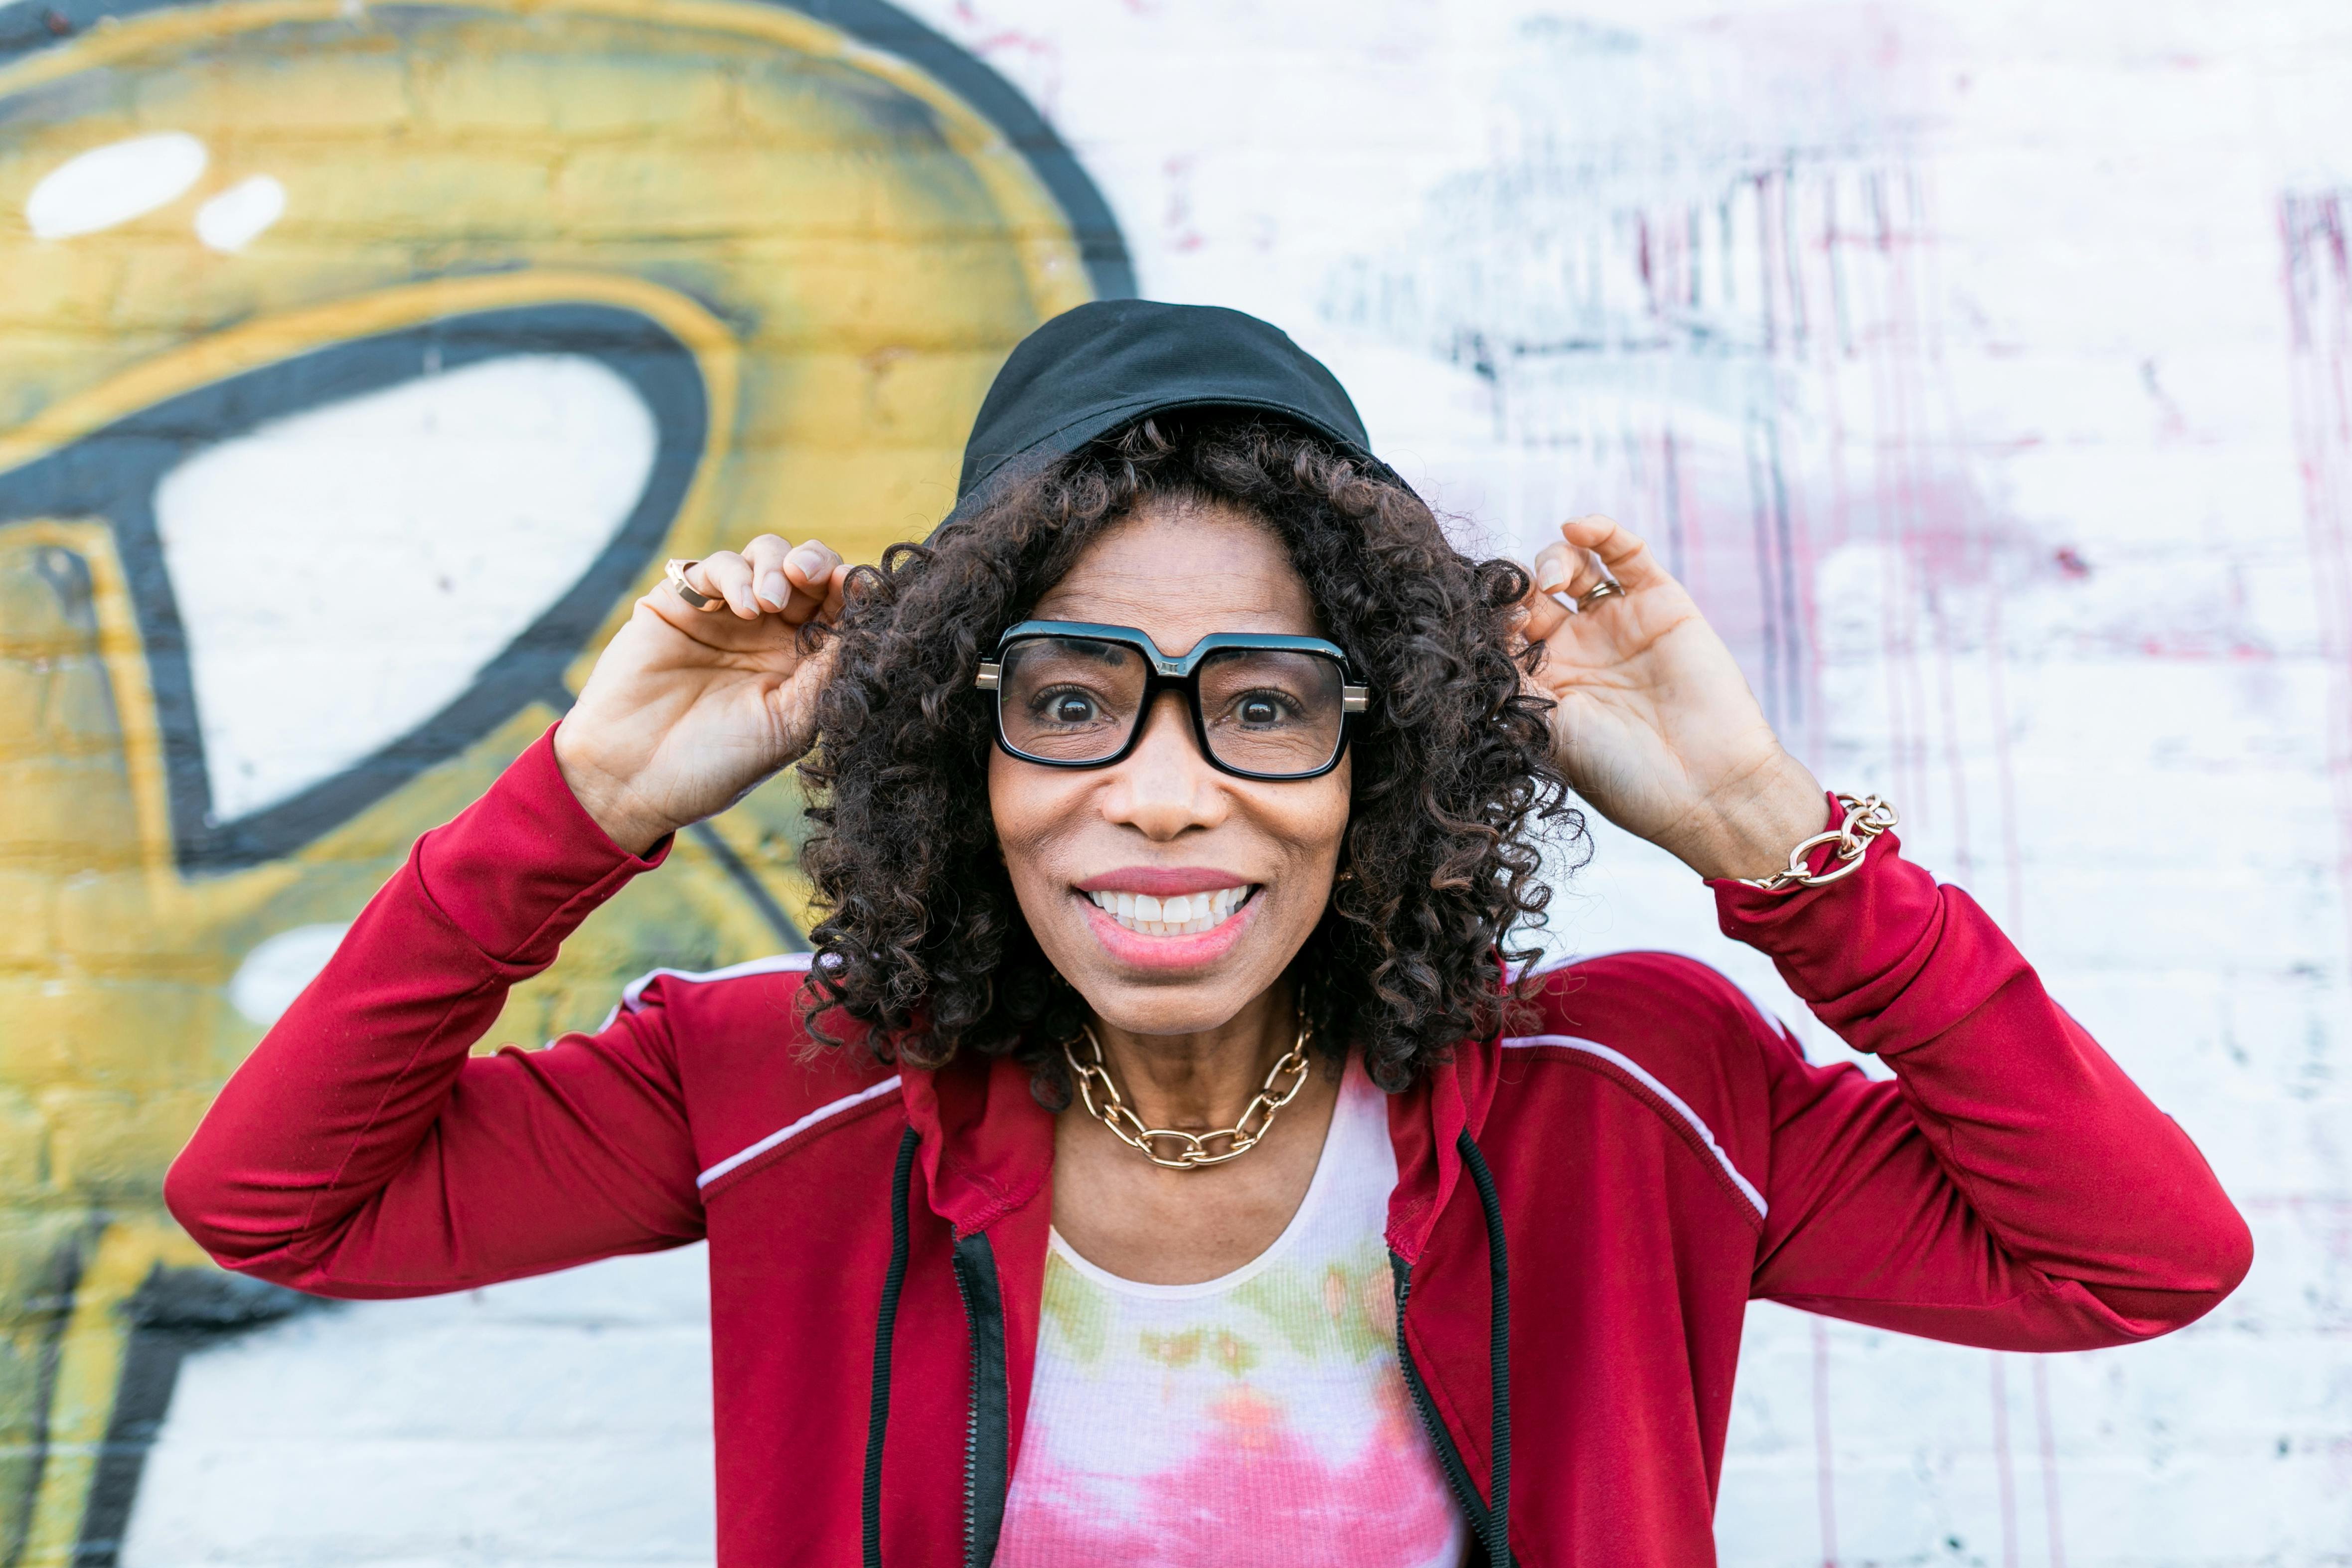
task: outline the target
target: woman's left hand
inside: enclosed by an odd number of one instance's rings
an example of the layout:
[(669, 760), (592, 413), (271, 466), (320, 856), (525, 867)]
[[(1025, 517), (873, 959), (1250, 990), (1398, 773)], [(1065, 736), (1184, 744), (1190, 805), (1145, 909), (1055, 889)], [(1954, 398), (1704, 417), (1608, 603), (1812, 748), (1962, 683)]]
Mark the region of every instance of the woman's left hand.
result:
[[(1563, 523), (1560, 540), (1538, 554), (1521, 630), (1545, 655), (1528, 688), (1551, 701), (1558, 764), (1580, 796), (1611, 821), (1673, 852), (1704, 877), (1764, 877), (1786, 866), (1791, 847), (1826, 826), (1825, 795), (1808, 769), (1781, 746), (1728, 649), (1680, 584), (1666, 573), (1638, 537), (1609, 518), (1593, 514)], [(1573, 612), (1553, 595), (1573, 601), (1607, 578), (1623, 589)]]

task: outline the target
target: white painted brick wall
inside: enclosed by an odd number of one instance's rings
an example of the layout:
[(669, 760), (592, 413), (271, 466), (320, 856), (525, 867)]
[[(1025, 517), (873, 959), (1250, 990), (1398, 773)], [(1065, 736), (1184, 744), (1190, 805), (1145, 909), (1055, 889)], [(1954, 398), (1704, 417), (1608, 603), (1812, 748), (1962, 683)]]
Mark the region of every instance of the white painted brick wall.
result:
[[(1606, 505), (1664, 540), (1655, 437), (1686, 439), (1693, 576), (1763, 679), (1767, 643), (1790, 735), (1832, 784), (1893, 794), (1912, 855), (1968, 887), (2020, 938), (2056, 993), (2199, 1141), (2255, 1227), (2258, 1262), (2240, 1295), (2194, 1329), (2145, 1348), (2038, 1359), (1941, 1347), (1759, 1308), (1752, 1314), (1717, 1531), (1727, 1564), (1976, 1563), (2087, 1568), (2352, 1563), (2352, 1177), (2347, 1171), (2352, 792), (2331, 793), (2352, 686), (2343, 518), (2352, 513), (2352, 441), (2314, 400), (2352, 376), (2352, 350), (2293, 341), (2281, 202), (2352, 189), (2352, 9), (2338, 1), (1774, 7), (1597, 0), (1569, 17), (1494, 0), (1423, 3), (922, 0), (912, 7), (1029, 91), (1073, 143), (1120, 216), (1149, 294), (1258, 310), (1328, 357), (1362, 404), (1378, 443), (1479, 537), (1528, 548), (1565, 511)], [(370, 1306), (300, 1321), (193, 1362), (143, 1493), (129, 1563), (669, 1563), (709, 1552), (699, 1300), (689, 1256), (627, 1262), (448, 1303)], [(1660, 854), (1606, 831), (1556, 926), (1563, 951), (1673, 946), (1723, 965), (1832, 1054), (1761, 962), (1720, 942), (1701, 889)], [(1646, 302), (1629, 224), (1719, 212), (1756, 175), (1783, 178), (1800, 214), (1835, 200), (1848, 239), (1775, 244), (1754, 212), (1730, 214), (1713, 295), (1670, 320)], [(1780, 566), (1797, 620), (1762, 626), (1748, 442), (1777, 440), (1793, 544)], [(1466, 338), (1539, 347), (1480, 374)], [(1864, 237), (1871, 189), (1890, 194), (1889, 243)], [(1811, 309), (1802, 343), (1765, 303)], [(253, 1522), (263, 1495), (305, 1503)], [(2340, 283), (2319, 321), (2346, 331)]]
[(697, 1246), (439, 1299), (331, 1306), (190, 1359), (182, 1370), (165, 1436), (150, 1457), (122, 1558), (127, 1564), (480, 1564), (536, 1568), (592, 1564), (668, 1568), (711, 1561), (713, 1534), (706, 1248)]

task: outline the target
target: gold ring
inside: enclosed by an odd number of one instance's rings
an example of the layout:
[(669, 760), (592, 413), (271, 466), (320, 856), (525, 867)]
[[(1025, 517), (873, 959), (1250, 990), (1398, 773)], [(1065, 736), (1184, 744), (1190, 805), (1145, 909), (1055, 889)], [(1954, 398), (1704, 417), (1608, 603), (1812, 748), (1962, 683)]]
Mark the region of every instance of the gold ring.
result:
[(697, 610), (708, 609), (719, 602), (719, 596), (702, 594), (688, 584), (684, 575), (687, 570), (698, 563), (698, 558), (694, 560), (673, 559), (667, 562), (665, 570), (666, 580), (683, 601)]
[(1577, 598), (1575, 602), (1577, 610), (1580, 613), (1588, 612), (1597, 604), (1610, 597), (1625, 595), (1627, 592), (1617, 580), (1604, 579)]

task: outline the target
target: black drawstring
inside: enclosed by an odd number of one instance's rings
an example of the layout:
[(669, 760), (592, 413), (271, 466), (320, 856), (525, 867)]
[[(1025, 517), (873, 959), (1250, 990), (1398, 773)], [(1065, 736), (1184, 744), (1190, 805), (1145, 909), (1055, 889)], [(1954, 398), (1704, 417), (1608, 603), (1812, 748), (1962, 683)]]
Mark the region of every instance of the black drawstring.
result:
[(891, 1185), (892, 1245), (877, 1322), (862, 1509), (864, 1562), (867, 1568), (880, 1568), (880, 1500), (883, 1455), (889, 1407), (891, 1360), (895, 1322), (908, 1257), (908, 1204), (913, 1159), (920, 1139), (911, 1125), (902, 1134)]
[(1511, 1561), (1508, 1545), (1510, 1459), (1508, 1262), (1499, 1195), (1494, 1179), (1475, 1140), (1465, 1128), (1457, 1140), (1459, 1151), (1477, 1191), (1485, 1219), (1490, 1261), (1490, 1373), (1492, 1384), (1492, 1414), (1490, 1433), (1491, 1486), (1484, 1542), (1487, 1561), (1496, 1568), (1507, 1568)]

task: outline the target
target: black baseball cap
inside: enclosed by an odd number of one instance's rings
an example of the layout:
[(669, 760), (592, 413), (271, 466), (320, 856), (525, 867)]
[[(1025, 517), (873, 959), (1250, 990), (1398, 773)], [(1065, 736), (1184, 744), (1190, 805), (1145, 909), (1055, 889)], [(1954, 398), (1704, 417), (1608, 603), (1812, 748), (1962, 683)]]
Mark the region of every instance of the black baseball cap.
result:
[(1083, 304), (1040, 325), (1017, 345), (990, 387), (967, 443), (951, 520), (968, 513), (1008, 479), (1032, 475), (1097, 437), (1149, 415), (1185, 408), (1226, 407), (1260, 411), (1296, 422), (1376, 464), (1361, 418), (1339, 382), (1325, 366), (1269, 322), (1231, 309), (1122, 299)]

